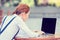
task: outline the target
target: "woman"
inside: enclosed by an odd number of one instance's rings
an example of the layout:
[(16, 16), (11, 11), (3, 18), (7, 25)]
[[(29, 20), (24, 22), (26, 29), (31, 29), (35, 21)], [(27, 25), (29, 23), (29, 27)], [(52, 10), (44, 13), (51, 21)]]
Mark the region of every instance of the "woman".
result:
[[(13, 40), (21, 29), (23, 31), (30, 37), (38, 37), (40, 35), (36, 33), (31, 31), (26, 25), (26, 24), (23, 22), (27, 20), (30, 13), (29, 14), (30, 9), (28, 5), (24, 4), (19, 4), (16, 9), (13, 13), (14, 14), (10, 16), (10, 15), (3, 18), (2, 26), (1, 29), (0, 36), (0, 40)], [(18, 37), (18, 36), (17, 35), (17, 37)]]

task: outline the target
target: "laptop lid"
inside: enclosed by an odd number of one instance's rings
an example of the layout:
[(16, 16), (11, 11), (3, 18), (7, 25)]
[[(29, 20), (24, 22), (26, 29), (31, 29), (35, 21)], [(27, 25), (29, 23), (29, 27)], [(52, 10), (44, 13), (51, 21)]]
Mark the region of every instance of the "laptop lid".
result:
[(42, 23), (41, 31), (46, 32), (44, 33), (55, 34), (56, 22), (56, 18), (43, 18)]

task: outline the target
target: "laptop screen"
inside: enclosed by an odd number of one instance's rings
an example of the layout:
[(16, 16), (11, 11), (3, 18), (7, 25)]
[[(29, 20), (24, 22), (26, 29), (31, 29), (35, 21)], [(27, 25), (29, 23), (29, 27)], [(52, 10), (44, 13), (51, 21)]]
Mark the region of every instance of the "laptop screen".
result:
[(41, 31), (46, 32), (44, 33), (55, 34), (56, 22), (56, 18), (43, 18), (42, 23)]

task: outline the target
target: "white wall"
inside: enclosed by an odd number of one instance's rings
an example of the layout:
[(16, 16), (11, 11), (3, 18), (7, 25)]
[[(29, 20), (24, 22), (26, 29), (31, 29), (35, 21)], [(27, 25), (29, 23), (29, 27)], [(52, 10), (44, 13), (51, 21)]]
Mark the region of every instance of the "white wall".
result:
[(30, 18), (30, 20), (29, 18), (27, 22), (26, 22), (28, 27), (33, 30), (41, 30), (42, 18), (41, 19), (39, 18)]
[(60, 18), (57, 18), (56, 29), (56, 34), (60, 34)]

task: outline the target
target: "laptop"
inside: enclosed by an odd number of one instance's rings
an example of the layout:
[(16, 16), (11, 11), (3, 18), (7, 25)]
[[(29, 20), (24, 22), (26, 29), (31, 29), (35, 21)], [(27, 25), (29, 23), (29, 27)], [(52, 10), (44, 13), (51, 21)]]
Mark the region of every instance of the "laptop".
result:
[(45, 34), (55, 34), (56, 24), (56, 20), (58, 19), (54, 18), (43, 18), (42, 20), (42, 24), (41, 31), (45, 32)]

